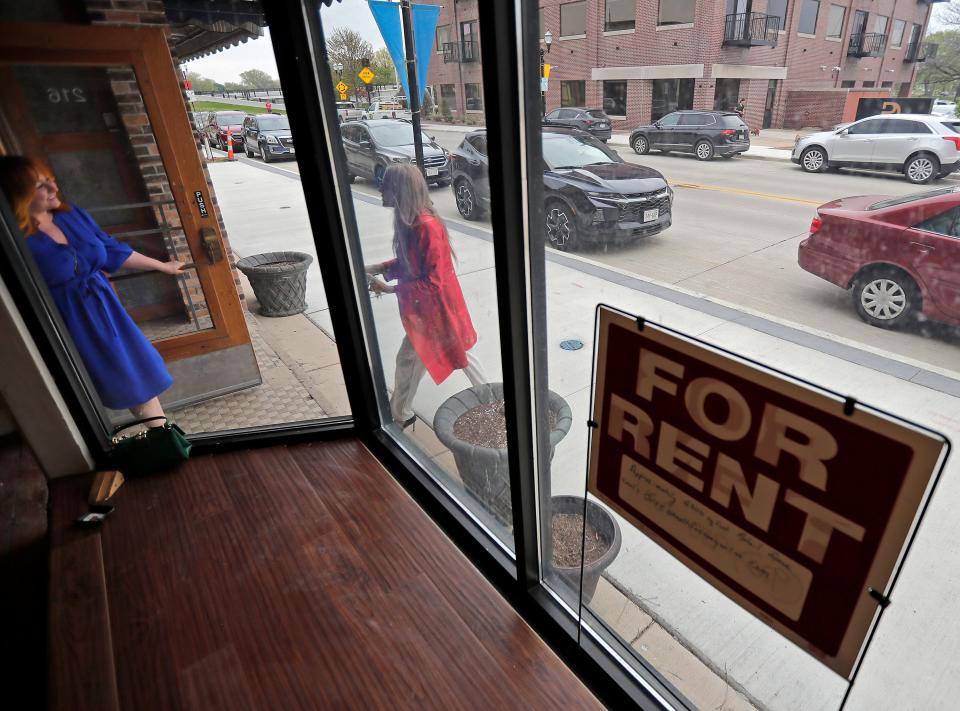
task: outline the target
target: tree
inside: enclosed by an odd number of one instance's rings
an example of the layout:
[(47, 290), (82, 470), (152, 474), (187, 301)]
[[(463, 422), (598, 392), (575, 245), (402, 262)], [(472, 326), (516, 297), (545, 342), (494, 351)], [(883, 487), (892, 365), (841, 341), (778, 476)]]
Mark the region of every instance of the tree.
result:
[(222, 85), (213, 80), (203, 76), (197, 72), (193, 71), (189, 71), (186, 73), (186, 77), (192, 84), (193, 91), (215, 91), (222, 90)]
[(955, 96), (960, 78), (960, 29), (953, 29), (933, 33), (924, 39), (923, 44), (937, 44), (936, 55), (927, 59), (919, 66), (914, 86), (914, 93), (924, 96)]
[(224, 91), (231, 92), (241, 92), (247, 89), (243, 84), (235, 82), (226, 82), (224, 85)]
[(269, 74), (259, 69), (250, 69), (240, 73), (241, 85), (247, 89), (270, 89), (278, 86), (279, 82)]
[(343, 64), (342, 79), (356, 94), (356, 89), (362, 82), (357, 76), (362, 67), (361, 60), (365, 58), (372, 60), (373, 48), (371, 44), (355, 31), (342, 27), (334, 29), (327, 38), (327, 51), (331, 80), (335, 84), (341, 80), (341, 76), (333, 69), (334, 65)]
[(371, 63), (370, 67), (376, 76), (374, 84), (394, 84), (398, 83), (395, 70), (395, 66), (388, 50), (384, 47), (374, 52), (370, 59)]

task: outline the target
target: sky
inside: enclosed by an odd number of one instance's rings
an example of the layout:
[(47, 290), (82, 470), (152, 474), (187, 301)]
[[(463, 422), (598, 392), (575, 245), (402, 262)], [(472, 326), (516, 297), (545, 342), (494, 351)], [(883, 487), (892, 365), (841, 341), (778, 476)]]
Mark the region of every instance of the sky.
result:
[[(261, 69), (276, 78), (278, 74), (274, 58), (269, 28), (264, 28), (262, 37), (248, 41), (209, 56), (185, 63), (186, 70), (197, 72), (203, 76), (222, 82), (238, 82), (240, 73), (249, 69)], [(329, 33), (338, 27), (346, 27), (358, 33), (376, 49), (383, 47), (384, 43), (374, 20), (365, 0), (343, 0), (329, 7), (321, 6), (321, 17), (325, 32)]]

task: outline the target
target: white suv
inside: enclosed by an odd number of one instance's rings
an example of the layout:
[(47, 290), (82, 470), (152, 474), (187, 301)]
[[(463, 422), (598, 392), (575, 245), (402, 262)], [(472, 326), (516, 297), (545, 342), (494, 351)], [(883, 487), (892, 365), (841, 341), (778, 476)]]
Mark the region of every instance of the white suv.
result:
[(960, 119), (929, 115), (909, 114), (892, 114), (874, 116), (856, 121), (832, 131), (821, 132), (798, 138), (790, 158), (809, 173), (844, 167), (854, 167), (893, 170), (903, 173), (910, 182), (919, 184), (943, 177), (960, 168)]

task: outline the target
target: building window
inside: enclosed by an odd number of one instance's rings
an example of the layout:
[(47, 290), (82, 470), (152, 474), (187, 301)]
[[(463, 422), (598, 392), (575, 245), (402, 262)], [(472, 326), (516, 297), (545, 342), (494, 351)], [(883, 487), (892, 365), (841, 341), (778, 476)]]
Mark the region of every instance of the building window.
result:
[(831, 6), (827, 24), (826, 37), (839, 38), (843, 35), (843, 26), (845, 15), (846, 7), (834, 4)]
[(890, 81), (885, 81), (881, 83), (881, 87), (884, 88), (892, 88), (894, 82)]
[(570, 106), (579, 107), (585, 106), (586, 102), (585, 95), (585, 81), (582, 80), (578, 81), (561, 81), (561, 106), (566, 107)]
[(635, 28), (636, 0), (606, 0), (606, 7), (604, 31), (629, 30)]
[(568, 3), (560, 6), (560, 36), (564, 37), (584, 35), (586, 31), (585, 19), (586, 1)]
[(627, 110), (627, 80), (622, 80), (618, 81), (603, 81), (603, 110), (610, 116), (614, 116), (625, 117)]
[(453, 84), (440, 84), (440, 111), (442, 115), (458, 110), (456, 96), (456, 86)]
[(453, 42), (452, 31), (451, 25), (438, 26), (436, 32), (436, 45), (437, 53), (443, 53), (444, 45)]
[(460, 22), (461, 48), (461, 60), (465, 62), (476, 61), (479, 56), (479, 40), (477, 32), (477, 21)]
[(735, 109), (739, 102), (740, 96), (740, 79), (721, 78), (716, 80), (714, 104), (714, 110), (721, 111), (730, 111)]
[(819, 0), (802, 0), (798, 28), (798, 33), (811, 34), (815, 34), (820, 4)]
[(465, 107), (467, 111), (482, 111), (483, 107), (481, 85), (478, 83), (468, 83), (464, 85), (465, 101)]
[(545, 33), (544, 24), (544, 12), (543, 8), (539, 8), (538, 12), (539, 30), (539, 37), (543, 37)]
[(906, 23), (902, 20), (895, 20), (894, 22), (891, 43), (891, 47), (901, 47)]
[(767, 7), (767, 14), (771, 16), (775, 16), (779, 18), (779, 29), (782, 31), (786, 29), (786, 22), (787, 0), (768, 0)]
[(653, 80), (652, 87), (651, 121), (656, 121), (665, 115), (678, 110), (688, 110), (693, 108), (693, 102), (695, 79), (675, 79)]
[(875, 23), (875, 32), (879, 34), (886, 34), (888, 23), (889, 17), (877, 15)]
[(693, 23), (695, 18), (696, 6), (696, 0), (660, 0), (659, 5), (658, 25), (668, 25)]
[(861, 84), (863, 88), (871, 88), (875, 87), (875, 81), (865, 81)]
[(853, 80), (843, 80), (842, 82), (841, 80), (840, 88), (854, 88), (856, 82)]

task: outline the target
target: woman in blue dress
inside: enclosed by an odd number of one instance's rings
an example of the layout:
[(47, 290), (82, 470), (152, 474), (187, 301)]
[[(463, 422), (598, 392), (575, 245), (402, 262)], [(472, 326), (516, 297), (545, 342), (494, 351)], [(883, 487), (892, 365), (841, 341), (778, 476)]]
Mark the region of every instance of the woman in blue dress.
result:
[[(128, 409), (139, 419), (164, 415), (158, 396), (174, 382), (160, 355), (126, 312), (104, 274), (123, 268), (153, 270), (172, 275), (179, 274), (184, 265), (179, 261), (160, 262), (135, 251), (104, 233), (86, 211), (63, 200), (51, 171), (39, 161), (20, 156), (2, 156), (0, 160), (0, 186), (14, 211), (39, 270), (43, 276), (80, 355), (104, 405), (113, 409)], [(160, 426), (164, 421), (156, 420), (148, 425)]]

